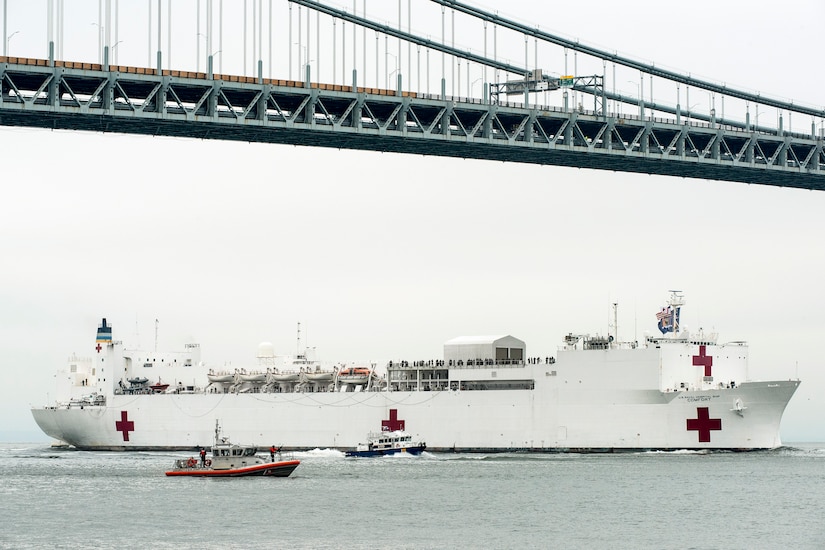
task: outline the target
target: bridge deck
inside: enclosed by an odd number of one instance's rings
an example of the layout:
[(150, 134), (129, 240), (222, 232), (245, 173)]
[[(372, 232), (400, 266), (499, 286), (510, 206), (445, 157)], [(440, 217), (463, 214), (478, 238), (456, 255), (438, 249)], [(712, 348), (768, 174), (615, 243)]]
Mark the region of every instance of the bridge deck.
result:
[(411, 92), (292, 81), (173, 71), (117, 66), (105, 67), (97, 64), (0, 57), (0, 125), (260, 142), (409, 153), (667, 175), (821, 190), (825, 189), (825, 152), (822, 138), (796, 133), (771, 133), (715, 124), (659, 118), (605, 116), (601, 113), (483, 102), (476, 99), (433, 96)]

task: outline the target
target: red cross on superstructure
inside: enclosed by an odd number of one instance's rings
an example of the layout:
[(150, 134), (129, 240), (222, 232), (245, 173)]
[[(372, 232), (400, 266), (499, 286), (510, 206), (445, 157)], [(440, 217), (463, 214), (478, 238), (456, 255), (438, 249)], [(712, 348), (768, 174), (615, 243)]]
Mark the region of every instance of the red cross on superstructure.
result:
[(96, 347), (94, 348), (96, 349), (99, 354), (102, 348), (100, 344), (101, 343), (97, 343)]
[(709, 416), (709, 407), (697, 407), (697, 419), (687, 419), (686, 422), (687, 430), (690, 431), (694, 430), (698, 431), (699, 441), (701, 443), (706, 443), (711, 441), (711, 430), (722, 430), (722, 424), (721, 419), (711, 419)]
[(706, 355), (706, 345), (700, 345), (699, 351), (699, 355), (692, 357), (693, 362), (693, 366), (704, 366), (704, 376), (712, 376), (711, 370), (713, 362), (713, 357)]
[(389, 420), (382, 420), (382, 431), (388, 431), (405, 430), (405, 420), (398, 420), (397, 415), (397, 409), (390, 409), (389, 414)]
[(121, 431), (123, 435), (123, 441), (129, 441), (129, 432), (134, 430), (134, 422), (127, 419), (128, 414), (127, 411), (121, 411), (121, 420), (116, 422), (116, 431)]

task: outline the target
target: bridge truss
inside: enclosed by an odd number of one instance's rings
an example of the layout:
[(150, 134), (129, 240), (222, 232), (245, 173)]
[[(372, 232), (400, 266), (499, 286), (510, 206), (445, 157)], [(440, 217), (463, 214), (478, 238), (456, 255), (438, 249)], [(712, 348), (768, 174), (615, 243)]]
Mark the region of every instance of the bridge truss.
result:
[(164, 70), (0, 57), (0, 125), (275, 143), (407, 153), (632, 172), (825, 190), (825, 151), (822, 138), (802, 134), (764, 131), (709, 122), (630, 116), (611, 116), (599, 110), (549, 108), (421, 94), (392, 90)]

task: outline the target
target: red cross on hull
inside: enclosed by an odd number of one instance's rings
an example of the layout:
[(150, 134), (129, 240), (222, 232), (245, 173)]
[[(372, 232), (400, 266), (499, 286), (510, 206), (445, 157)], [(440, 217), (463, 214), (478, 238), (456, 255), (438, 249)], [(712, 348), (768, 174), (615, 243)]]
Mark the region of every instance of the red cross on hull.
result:
[(693, 362), (693, 366), (704, 366), (704, 376), (708, 377), (712, 376), (713, 357), (706, 355), (706, 345), (700, 345), (699, 351), (699, 355), (692, 357)]
[(389, 414), (389, 420), (382, 420), (382, 431), (388, 431), (405, 430), (405, 421), (397, 419), (397, 409), (390, 409)]
[(134, 431), (134, 422), (129, 420), (127, 411), (121, 411), (121, 420), (115, 422), (116, 427), (116, 431), (121, 431), (123, 435), (123, 441), (128, 442), (129, 440), (129, 432)]
[(697, 407), (697, 419), (686, 419), (686, 429), (689, 431), (698, 431), (699, 443), (707, 443), (711, 441), (711, 430), (718, 431), (722, 429), (722, 423), (721, 419), (711, 419), (709, 415), (709, 407)]

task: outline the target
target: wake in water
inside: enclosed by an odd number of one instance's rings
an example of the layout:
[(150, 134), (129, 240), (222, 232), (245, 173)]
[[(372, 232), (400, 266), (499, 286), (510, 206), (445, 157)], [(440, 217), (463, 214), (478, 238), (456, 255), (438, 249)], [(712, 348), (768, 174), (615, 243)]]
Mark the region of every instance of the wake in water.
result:
[(296, 458), (343, 458), (345, 454), (341, 451), (327, 448), (325, 449), (316, 448), (308, 451), (299, 451), (293, 453)]
[(768, 452), (773, 453), (779, 456), (796, 456), (819, 457), (825, 458), (825, 443), (807, 443), (805, 444), (796, 444), (792, 446), (785, 446)]
[[(296, 458), (307, 459), (330, 459), (347, 458), (344, 452), (334, 449), (325, 448), (325, 449), (316, 448), (312, 450), (293, 453)], [(424, 450), (420, 455), (413, 455), (409, 453), (396, 453), (382, 456), (366, 457), (352, 457), (355, 458), (362, 458), (370, 460), (381, 459), (399, 460), (414, 459), (418, 459), (439, 460), (443, 457)]]
[(700, 450), (678, 449), (680, 450), (665, 451), (659, 450), (645, 451), (635, 454), (644, 455), (706, 455), (711, 453), (713, 451), (707, 450)]

